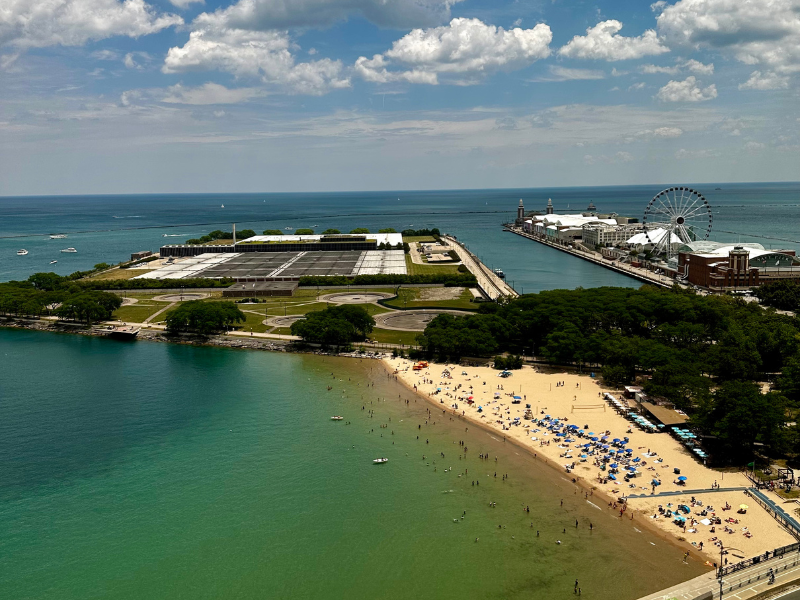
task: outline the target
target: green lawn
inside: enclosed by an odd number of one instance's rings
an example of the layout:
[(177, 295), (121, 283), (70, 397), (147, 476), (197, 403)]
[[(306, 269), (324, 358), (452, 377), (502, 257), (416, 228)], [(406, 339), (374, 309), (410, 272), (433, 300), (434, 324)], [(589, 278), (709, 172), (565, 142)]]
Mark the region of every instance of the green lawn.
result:
[(458, 274), (458, 265), (449, 264), (443, 265), (417, 264), (412, 261), (409, 255), (406, 255), (406, 263), (408, 274), (412, 275), (433, 274)]
[(403, 236), (403, 241), (407, 243), (421, 242), (426, 243), (435, 241), (435, 238), (431, 236)]
[(369, 336), (372, 340), (381, 343), (401, 344), (410, 345), (417, 345), (416, 337), (420, 332), (412, 332), (388, 330), (375, 328)]
[(165, 302), (140, 301), (139, 303), (121, 307), (114, 312), (114, 319), (126, 322), (140, 323), (158, 311), (169, 305), (169, 303)]
[(459, 298), (448, 300), (419, 300), (420, 296), (424, 288), (401, 288), (398, 292), (398, 298), (387, 301), (387, 305), (397, 308), (414, 308), (415, 306), (424, 307), (451, 308), (478, 311), (478, 305), (470, 301), (473, 297), (468, 288), (463, 289)]

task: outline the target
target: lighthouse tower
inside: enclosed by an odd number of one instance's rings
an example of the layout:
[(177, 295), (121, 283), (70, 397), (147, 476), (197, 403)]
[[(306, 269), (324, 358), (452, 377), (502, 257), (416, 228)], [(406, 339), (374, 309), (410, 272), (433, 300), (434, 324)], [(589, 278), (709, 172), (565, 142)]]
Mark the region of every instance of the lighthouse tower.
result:
[(517, 222), (520, 223), (524, 220), (524, 210), (523, 201), (524, 200), (520, 199), (517, 211)]
[(552, 203), (552, 199), (548, 198), (548, 201), (546, 210), (546, 214), (551, 215), (549, 214), (554, 214), (554, 208)]

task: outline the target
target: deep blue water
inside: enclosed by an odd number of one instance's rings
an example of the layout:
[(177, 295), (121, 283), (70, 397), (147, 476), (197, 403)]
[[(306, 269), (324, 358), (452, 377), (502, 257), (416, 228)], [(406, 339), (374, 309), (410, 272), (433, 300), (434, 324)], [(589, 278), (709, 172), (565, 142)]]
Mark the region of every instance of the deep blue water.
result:
[[(138, 250), (156, 250), (165, 243), (180, 243), (218, 228), (229, 230), (231, 224), (255, 230), (312, 227), (320, 231), (331, 227), (346, 231), (357, 227), (397, 229), (435, 227), (458, 236), (491, 267), (502, 268), (519, 291), (611, 285), (639, 285), (636, 281), (502, 231), (499, 223), (513, 217), (519, 198), (523, 199), (527, 210), (544, 209), (548, 198), (552, 198), (557, 212), (579, 212), (592, 201), (601, 210), (641, 218), (648, 202), (664, 185), (607, 187), (332, 193), (86, 196), (0, 198), (0, 280), (23, 279), (33, 272), (52, 270), (61, 274), (87, 269), (100, 262), (119, 262)], [(766, 247), (800, 249), (800, 183), (724, 184), (694, 186), (710, 201), (714, 215), (713, 240), (759, 242)], [(67, 240), (49, 240), (48, 233), (68, 233)], [(76, 247), (78, 254), (61, 254), (61, 248)], [(18, 248), (26, 248), (30, 254), (19, 258), (15, 253)]]

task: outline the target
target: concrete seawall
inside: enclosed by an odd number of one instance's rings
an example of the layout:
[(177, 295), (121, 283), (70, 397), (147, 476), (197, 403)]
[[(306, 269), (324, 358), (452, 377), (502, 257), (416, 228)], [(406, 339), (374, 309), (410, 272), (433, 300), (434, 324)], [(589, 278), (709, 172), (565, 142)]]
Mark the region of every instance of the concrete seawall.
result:
[(668, 277), (658, 275), (644, 269), (640, 269), (630, 266), (622, 266), (618, 263), (605, 260), (597, 257), (585, 251), (579, 250), (551, 242), (532, 235), (514, 227), (506, 226), (504, 230), (574, 256), (602, 267), (636, 279), (645, 283), (665, 288), (669, 288), (676, 284), (682, 287), (686, 286)]

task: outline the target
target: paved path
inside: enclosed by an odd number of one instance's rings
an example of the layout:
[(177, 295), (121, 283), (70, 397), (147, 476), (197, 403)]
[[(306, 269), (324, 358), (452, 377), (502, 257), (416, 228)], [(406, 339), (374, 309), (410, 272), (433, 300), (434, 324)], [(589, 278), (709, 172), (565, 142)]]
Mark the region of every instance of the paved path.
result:
[[(777, 559), (768, 560), (761, 564), (730, 575), (723, 579), (723, 598), (742, 600), (754, 598), (784, 584), (800, 579), (800, 553), (795, 552), (787, 556)], [(703, 593), (712, 592), (714, 599), (719, 599), (719, 581), (716, 576), (715, 570), (686, 582), (644, 597), (639, 600), (694, 600)], [(775, 584), (768, 584), (768, 575), (770, 568), (777, 571)]]
[(748, 490), (748, 487), (728, 487), (726, 488), (702, 489), (693, 489), (679, 490), (667, 492), (662, 492), (654, 494), (639, 494), (626, 496), (627, 499), (635, 499), (676, 496), (695, 495), (711, 493), (727, 492)]
[(492, 301), (500, 297), (507, 296), (514, 298), (520, 296), (515, 290), (496, 275), (468, 251), (459, 244), (455, 239), (445, 235), (443, 239), (454, 249), (461, 259), (462, 262), (476, 278), (480, 287)]
[(158, 316), (170, 309), (174, 307), (178, 302), (172, 302), (163, 308), (148, 317), (144, 320), (144, 324), (150, 323), (152, 321)]

